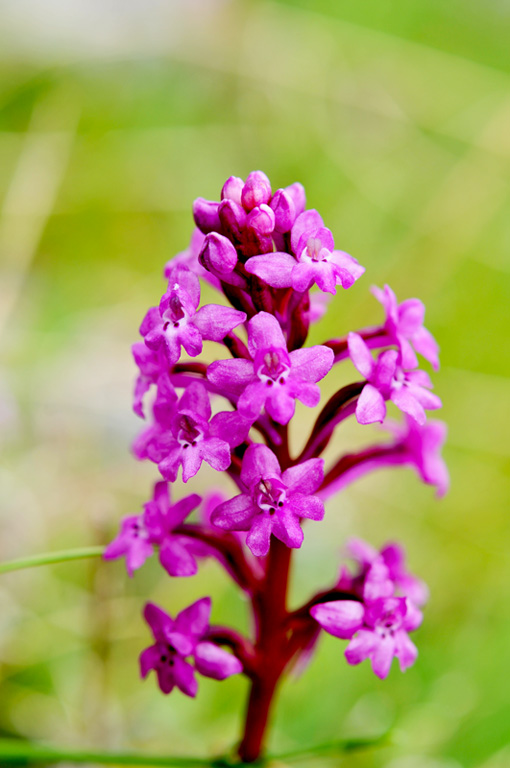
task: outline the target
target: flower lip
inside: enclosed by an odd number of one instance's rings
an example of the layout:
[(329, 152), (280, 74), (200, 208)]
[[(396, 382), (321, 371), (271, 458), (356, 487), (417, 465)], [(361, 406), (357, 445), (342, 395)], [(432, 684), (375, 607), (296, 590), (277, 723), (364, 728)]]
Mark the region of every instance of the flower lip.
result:
[(256, 374), (260, 380), (270, 386), (277, 382), (281, 384), (285, 383), (289, 374), (291, 366), (291, 362), (288, 353), (285, 349), (281, 348), (270, 347), (262, 350), (258, 350), (254, 358), (254, 367)]

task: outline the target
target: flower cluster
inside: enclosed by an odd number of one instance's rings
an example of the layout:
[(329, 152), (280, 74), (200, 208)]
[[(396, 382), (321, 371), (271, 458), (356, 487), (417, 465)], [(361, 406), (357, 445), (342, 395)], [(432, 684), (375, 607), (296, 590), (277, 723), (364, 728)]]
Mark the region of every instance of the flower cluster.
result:
[[(339, 581), (326, 591), (319, 592), (295, 611), (288, 611), (286, 600), (291, 554), (303, 545), (305, 520), (323, 521), (326, 501), (353, 481), (380, 467), (408, 466), (442, 495), (448, 488), (448, 474), (440, 452), (446, 433), (443, 423), (427, 420), (427, 411), (441, 408), (428, 374), (419, 368), (418, 354), (438, 369), (438, 345), (424, 326), (424, 306), (416, 298), (399, 303), (389, 286), (372, 291), (385, 310), (381, 324), (347, 333), (314, 346), (305, 346), (310, 326), (324, 314), (328, 296), (353, 286), (365, 270), (352, 256), (336, 248), (332, 233), (316, 210), (306, 208), (305, 190), (299, 182), (274, 191), (266, 174), (255, 170), (244, 180), (231, 176), (223, 185), (219, 202), (198, 198), (193, 205), (194, 230), (189, 247), (165, 265), (167, 286), (157, 306), (150, 308), (140, 326), (141, 341), (132, 346), (138, 372), (132, 409), (148, 421), (133, 445), (135, 457), (155, 463), (161, 476), (141, 514), (124, 518), (118, 535), (105, 550), (106, 559), (125, 557), (130, 576), (157, 550), (162, 567), (172, 577), (193, 576), (202, 558), (215, 558), (248, 598), (253, 614), (254, 636), (249, 639), (230, 627), (209, 625), (211, 600), (205, 597), (173, 618), (149, 602), (144, 613), (156, 642), (140, 655), (142, 677), (154, 669), (164, 694), (177, 687), (189, 697), (197, 694), (195, 672), (220, 680), (242, 671), (251, 681), (252, 689), (240, 754), (244, 761), (256, 760), (260, 752), (272, 697), (279, 678), (292, 662), (309, 654), (321, 629), (350, 642), (344, 655), (351, 665), (370, 658), (375, 675), (386, 678), (395, 655), (403, 671), (413, 663), (418, 652), (407, 634), (419, 626), (427, 588), (405, 570), (403, 550), (393, 543), (378, 551), (357, 540), (348, 549), (358, 564), (355, 575), (343, 569)], [(337, 390), (317, 414), (310, 436), (299, 453), (289, 441), (289, 425), (296, 413), (296, 401), (313, 410), (321, 400), (320, 382), (348, 359), (359, 374), (352, 383)], [(342, 454), (326, 465), (322, 456), (340, 422), (353, 416), (362, 426), (380, 421), (391, 437), (358, 452)], [(226, 476), (232, 488), (227, 495), (208, 494), (204, 501), (194, 493), (171, 503), (169, 486), (180, 477), (188, 484), (205, 465)], [(219, 293), (222, 303), (201, 305), (200, 277)], [(386, 419), (388, 401), (405, 415), (399, 424)], [(210, 362), (199, 359), (205, 342), (216, 343), (205, 350)]]

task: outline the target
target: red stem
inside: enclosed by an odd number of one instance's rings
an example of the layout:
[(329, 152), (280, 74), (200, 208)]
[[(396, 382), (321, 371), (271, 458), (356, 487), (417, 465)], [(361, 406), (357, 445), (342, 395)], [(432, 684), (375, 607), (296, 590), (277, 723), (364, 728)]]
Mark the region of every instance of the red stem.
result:
[(266, 728), (276, 689), (282, 673), (289, 660), (289, 648), (286, 627), (287, 612), (286, 607), (286, 600), (289, 572), (292, 550), (273, 536), (268, 557), (265, 582), (256, 605), (256, 611), (258, 620), (255, 650), (258, 661), (255, 675), (254, 675), (246, 712), (244, 736), (239, 748), (239, 756), (245, 762), (253, 762), (259, 757), (263, 747)]
[[(394, 343), (382, 326), (378, 326), (357, 331), (370, 349), (375, 349), (381, 347), (387, 346)], [(349, 357), (347, 336), (329, 340), (324, 342), (324, 346), (328, 346), (334, 351), (335, 355), (334, 362), (336, 363)]]

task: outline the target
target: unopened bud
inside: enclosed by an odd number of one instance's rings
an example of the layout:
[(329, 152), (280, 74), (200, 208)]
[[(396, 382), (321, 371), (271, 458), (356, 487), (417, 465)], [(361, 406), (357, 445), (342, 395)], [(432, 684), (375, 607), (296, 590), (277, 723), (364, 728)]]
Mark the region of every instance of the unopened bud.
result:
[(268, 178), (262, 171), (253, 171), (248, 176), (242, 190), (242, 204), (246, 211), (250, 211), (254, 208), (263, 204), (269, 204), (271, 197), (271, 186)]
[(229, 274), (235, 268), (238, 259), (236, 249), (228, 238), (216, 233), (210, 233), (206, 237), (202, 248), (198, 257), (200, 264), (206, 269), (215, 274)]
[(269, 235), (273, 232), (275, 225), (275, 215), (272, 209), (267, 205), (263, 204), (253, 209), (249, 214), (247, 220), (247, 225), (261, 235)]
[(274, 213), (275, 217), (275, 231), (283, 233), (290, 231), (296, 217), (296, 208), (292, 197), (290, 193), (283, 189), (279, 189), (275, 193), (271, 201), (270, 206)]
[(193, 216), (196, 226), (205, 234), (209, 233), (209, 232), (221, 230), (220, 220), (218, 214), (219, 203), (207, 200), (199, 197), (193, 203)]
[(221, 200), (228, 199), (232, 200), (241, 206), (241, 198), (244, 182), (240, 177), (230, 176), (223, 186), (221, 193)]
[(226, 234), (231, 235), (234, 239), (239, 240), (243, 229), (246, 225), (246, 214), (243, 208), (232, 200), (226, 199), (219, 204), (218, 215), (223, 230)]

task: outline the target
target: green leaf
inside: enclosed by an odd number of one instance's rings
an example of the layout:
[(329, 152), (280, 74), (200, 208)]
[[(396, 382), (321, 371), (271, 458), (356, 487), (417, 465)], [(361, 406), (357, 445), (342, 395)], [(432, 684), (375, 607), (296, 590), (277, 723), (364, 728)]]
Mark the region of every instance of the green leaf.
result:
[(105, 547), (99, 546), (90, 547), (59, 551), (47, 553), (43, 553), (18, 559), (0, 563), (0, 574), (32, 567), (65, 562), (81, 559), (102, 556)]

